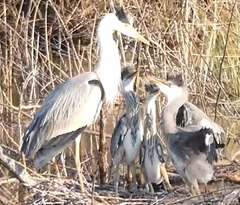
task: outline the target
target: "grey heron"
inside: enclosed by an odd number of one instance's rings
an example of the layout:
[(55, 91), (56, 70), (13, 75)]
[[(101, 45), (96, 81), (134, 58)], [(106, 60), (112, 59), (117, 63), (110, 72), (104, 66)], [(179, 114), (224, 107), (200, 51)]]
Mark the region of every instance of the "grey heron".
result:
[(112, 158), (112, 168), (115, 172), (114, 179), (115, 177), (115, 191), (117, 196), (118, 194), (119, 170), (119, 164), (125, 164), (129, 166), (132, 173), (134, 189), (135, 191), (137, 190), (136, 179), (136, 173), (135, 166), (136, 160), (139, 155), (140, 146), (142, 141), (143, 133), (143, 127), (141, 117), (140, 104), (140, 100), (138, 95), (133, 90), (133, 86), (135, 81), (136, 75), (136, 71), (129, 67), (125, 67), (122, 71), (122, 93), (125, 99), (126, 105), (126, 111), (119, 120), (116, 125), (113, 132), (111, 140), (110, 150)]
[(163, 150), (157, 130), (156, 121), (156, 107), (155, 103), (156, 99), (160, 92), (158, 86), (154, 84), (145, 84), (146, 100), (146, 110), (144, 126), (144, 135), (140, 154), (141, 164), (141, 168), (144, 176), (147, 189), (154, 193), (154, 190), (152, 184), (153, 183), (159, 184), (164, 180), (168, 188), (172, 188), (166, 171)]
[[(168, 75), (166, 80), (159, 80), (152, 76), (147, 76), (148, 80), (157, 84), (162, 92), (167, 98), (167, 103), (162, 112), (160, 126), (166, 141), (168, 152), (177, 171), (181, 177), (189, 186), (193, 195), (200, 194), (198, 182), (206, 184), (212, 179), (214, 173), (213, 162), (217, 160), (217, 153), (216, 149), (224, 147), (224, 139), (222, 127), (211, 121), (207, 115), (201, 110), (188, 101), (188, 90), (181, 74), (175, 74), (173, 75)], [(189, 116), (189, 118), (184, 120), (184, 123), (177, 125), (177, 116), (181, 118), (179, 114), (181, 106), (184, 111), (184, 116)]]
[[(20, 146), (20, 151), (33, 161), (34, 166), (38, 169), (45, 165), (51, 159), (68, 147), (72, 141), (81, 136), (84, 129), (96, 121), (99, 115), (103, 103), (112, 104), (118, 91), (118, 87), (121, 79), (121, 69), (120, 58), (117, 45), (112, 36), (114, 31), (118, 31), (125, 35), (139, 40), (149, 45), (149, 42), (132, 27), (122, 7), (115, 8), (116, 13), (107, 13), (101, 20), (97, 29), (97, 38), (100, 49), (100, 57), (97, 66), (93, 72), (86, 72), (78, 75), (68, 80), (52, 91), (47, 97), (30, 124), (25, 131), (21, 139)], [(80, 162), (78, 161), (76, 165), (79, 173), (80, 171)], [(84, 190), (82, 182), (81, 183), (81, 190)], [(79, 153), (75, 155), (79, 157)]]

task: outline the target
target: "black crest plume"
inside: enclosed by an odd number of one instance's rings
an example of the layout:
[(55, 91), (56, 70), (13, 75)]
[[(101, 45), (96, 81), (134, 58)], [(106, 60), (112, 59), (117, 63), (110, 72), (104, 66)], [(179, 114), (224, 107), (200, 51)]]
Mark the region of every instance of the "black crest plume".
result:
[(184, 82), (182, 74), (172, 74), (174, 75), (167, 74), (167, 79), (166, 80), (173, 83), (173, 84), (178, 86), (179, 87), (183, 86), (184, 84)]
[(118, 6), (114, 6), (115, 10), (115, 13), (117, 17), (121, 22), (125, 23), (130, 24), (129, 20), (126, 13), (125, 12), (123, 8), (124, 7)]
[(159, 91), (159, 89), (157, 85), (156, 84), (152, 84), (149, 83), (145, 84), (145, 91), (151, 93), (155, 93)]

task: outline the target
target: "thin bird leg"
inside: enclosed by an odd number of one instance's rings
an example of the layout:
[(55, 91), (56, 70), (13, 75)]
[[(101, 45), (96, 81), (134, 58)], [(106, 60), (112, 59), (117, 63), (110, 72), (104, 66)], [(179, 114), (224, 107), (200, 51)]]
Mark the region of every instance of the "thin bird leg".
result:
[(204, 185), (205, 189), (205, 193), (208, 193), (208, 187), (206, 183)]
[(111, 178), (113, 174), (113, 169), (114, 171), (113, 166), (113, 164), (112, 161), (109, 167), (108, 178), (108, 183), (112, 182), (111, 181)]
[(196, 196), (197, 194), (195, 192), (193, 185), (190, 185), (190, 191), (192, 196)]
[[(112, 167), (114, 171), (115, 169), (114, 181), (115, 179), (115, 192), (116, 196), (118, 196), (118, 192), (119, 176), (119, 166), (122, 161), (124, 154), (124, 149), (122, 147), (119, 147), (118, 151), (117, 149), (117, 163), (115, 162), (112, 162)], [(115, 163), (118, 165), (114, 166)]]
[(53, 157), (52, 162), (53, 160), (54, 167), (57, 174), (57, 176), (60, 180), (61, 176), (57, 162), (55, 157)]
[(137, 192), (138, 190), (136, 180), (136, 170), (134, 162), (130, 167), (132, 175), (133, 181), (134, 191)]
[(146, 190), (147, 192), (151, 192), (154, 193), (154, 190), (152, 184), (147, 182), (147, 179), (146, 172), (145, 168), (143, 168), (142, 173), (144, 177), (144, 179)]
[(162, 175), (163, 177), (163, 178), (168, 187), (168, 189), (172, 189), (172, 187), (170, 183), (168, 175), (166, 170), (165, 163), (162, 163), (160, 166), (161, 177)]
[(150, 188), (149, 183), (146, 183), (145, 186), (147, 192), (151, 191), (150, 190)]
[(119, 164), (117, 164), (116, 167), (115, 171), (115, 175), (114, 177), (115, 179), (114, 178), (115, 182), (115, 195), (118, 196), (118, 192), (119, 178)]
[(201, 195), (201, 194), (198, 183), (196, 179), (195, 178), (192, 182), (192, 185), (195, 190), (195, 192), (197, 195)]
[(67, 174), (66, 164), (65, 157), (65, 151), (63, 151), (60, 156), (61, 161), (62, 165), (63, 173), (65, 177), (69, 176)]
[(151, 193), (154, 193), (154, 189), (153, 188), (152, 183), (147, 183), (148, 187), (149, 188)]
[(131, 167), (129, 166), (127, 166), (127, 174), (126, 178), (127, 184), (130, 184), (132, 182), (132, 178)]
[(77, 137), (75, 141), (75, 162), (79, 178), (80, 187), (82, 192), (85, 192), (83, 181), (81, 168), (80, 157), (80, 145), (81, 135)]
[(146, 190), (148, 193), (150, 189), (149, 183), (147, 183), (147, 180), (146, 171), (145, 167), (140, 167), (142, 168), (141, 171), (141, 175), (143, 176)]

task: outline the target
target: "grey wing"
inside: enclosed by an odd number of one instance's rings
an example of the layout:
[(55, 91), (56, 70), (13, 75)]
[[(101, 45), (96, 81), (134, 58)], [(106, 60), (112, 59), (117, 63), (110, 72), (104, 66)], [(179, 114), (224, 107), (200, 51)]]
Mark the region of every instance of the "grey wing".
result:
[[(62, 151), (60, 143), (69, 143), (77, 137), (81, 132), (80, 128), (84, 128), (94, 122), (99, 114), (102, 104), (103, 91), (101, 84), (98, 80), (96, 74), (88, 72), (75, 77), (65, 82), (49, 94), (45, 101), (32, 122), (26, 130), (22, 138), (20, 149), (23, 152), (30, 158), (34, 158), (38, 151), (44, 148), (58, 147), (56, 155)], [(63, 144), (62, 147), (66, 147)]]
[(172, 134), (168, 134), (173, 140), (170, 147), (171, 151), (175, 153), (175, 155), (176, 155), (183, 160), (191, 159), (193, 155), (195, 158), (201, 154), (203, 154), (206, 156), (206, 160), (212, 165), (213, 161), (217, 161), (217, 158), (216, 145), (214, 141), (214, 134), (212, 129), (207, 128), (203, 128), (203, 129), (193, 132), (187, 132), (183, 130), (179, 129), (177, 134), (170, 136)]
[(163, 163), (165, 162), (163, 150), (163, 147), (161, 143), (158, 135), (157, 134), (153, 137), (155, 137), (155, 144), (159, 160)]
[(189, 102), (188, 102), (184, 104), (187, 114), (187, 121), (185, 124), (184, 129), (188, 131), (197, 131), (204, 127), (202, 126), (201, 122), (204, 118), (205, 119), (209, 121), (211, 129), (214, 131), (214, 134), (216, 142), (221, 145), (225, 144), (225, 133), (222, 127), (213, 121), (200, 109), (191, 103)]
[(146, 146), (145, 141), (144, 139), (141, 143), (139, 155), (140, 163), (141, 166), (143, 166), (144, 159), (146, 150)]
[(128, 132), (130, 128), (129, 127), (126, 118), (126, 114), (124, 114), (119, 120), (114, 129), (113, 132), (111, 140), (111, 143), (110, 150), (112, 158), (114, 157), (119, 147), (121, 146), (125, 136)]

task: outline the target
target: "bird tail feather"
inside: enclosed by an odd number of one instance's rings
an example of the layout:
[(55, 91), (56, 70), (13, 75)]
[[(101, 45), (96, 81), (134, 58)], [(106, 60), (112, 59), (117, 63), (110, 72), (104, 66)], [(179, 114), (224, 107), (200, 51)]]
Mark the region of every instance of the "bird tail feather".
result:
[(38, 170), (39, 169), (45, 165), (47, 163), (54, 157), (61, 152), (70, 145), (70, 143), (76, 139), (83, 131), (86, 127), (87, 126), (83, 127), (82, 127), (75, 131), (61, 135), (52, 139), (41, 148), (36, 154), (34, 158), (34, 168), (35, 166)]

